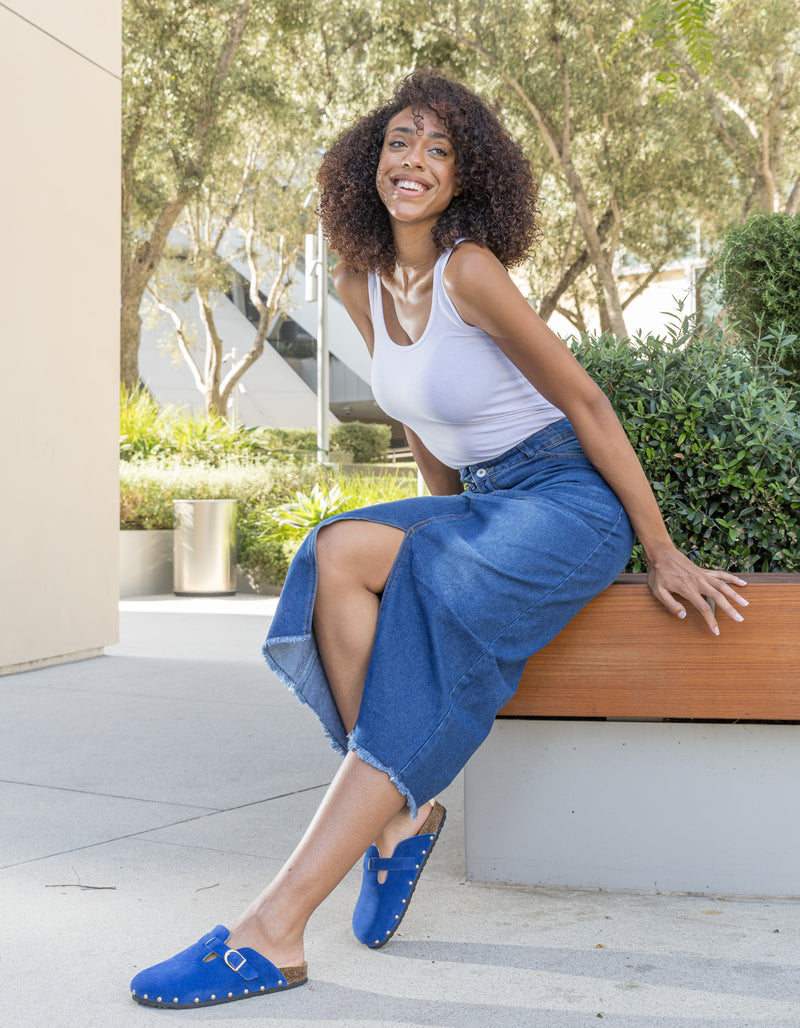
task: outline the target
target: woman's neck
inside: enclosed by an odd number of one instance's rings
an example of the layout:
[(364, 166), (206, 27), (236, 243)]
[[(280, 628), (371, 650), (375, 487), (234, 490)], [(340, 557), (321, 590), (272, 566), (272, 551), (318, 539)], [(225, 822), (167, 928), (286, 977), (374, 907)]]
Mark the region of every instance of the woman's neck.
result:
[(429, 274), (439, 257), (439, 253), (434, 243), (429, 229), (423, 233), (395, 232), (394, 236), (396, 260), (396, 265), (394, 277), (398, 284), (410, 285)]

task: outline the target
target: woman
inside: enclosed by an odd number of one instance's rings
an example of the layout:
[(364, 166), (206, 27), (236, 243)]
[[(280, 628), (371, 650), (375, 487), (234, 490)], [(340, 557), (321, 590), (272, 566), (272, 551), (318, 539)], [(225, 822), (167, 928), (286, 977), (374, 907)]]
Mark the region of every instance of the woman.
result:
[(585, 603), (614, 580), (628, 561), (635, 531), (648, 557), (650, 588), (670, 613), (684, 618), (688, 600), (717, 635), (714, 606), (738, 622), (745, 601), (732, 587), (746, 584), (729, 573), (699, 569), (672, 545), (642, 469), (605, 396), (528, 305), (506, 272), (529, 254), (536, 230), (536, 194), (527, 161), (486, 105), (467, 88), (436, 75), (419, 73), (402, 82), (393, 99), (344, 133), (324, 158), (319, 178), (323, 227), (341, 259), (334, 276), (338, 293), (373, 355), (373, 390), (385, 410), (406, 424), (408, 441), (432, 496), (381, 505), (333, 517), (308, 536), (292, 565), (265, 648), (268, 663), (317, 714), (344, 762), (291, 859), (229, 931), (221, 925), (183, 953), (136, 976), (131, 986), (137, 1002), (174, 1008), (224, 1002), (293, 987), (306, 981), (302, 933), (311, 914), (365, 852), (363, 881), (352, 924), (358, 939), (374, 949), (387, 942), (401, 920), (444, 821), (444, 809), (434, 800), (484, 739), (498, 710), (513, 694), (528, 655), (547, 643)]

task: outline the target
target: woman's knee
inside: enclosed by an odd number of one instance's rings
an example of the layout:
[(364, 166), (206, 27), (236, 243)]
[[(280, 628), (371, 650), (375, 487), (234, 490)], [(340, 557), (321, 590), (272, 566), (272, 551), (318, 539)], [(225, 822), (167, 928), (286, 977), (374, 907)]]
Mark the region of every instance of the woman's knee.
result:
[(326, 578), (345, 579), (376, 592), (382, 591), (405, 535), (400, 529), (378, 523), (355, 520), (341, 520), (320, 529), (317, 536), (317, 561), (321, 579)]

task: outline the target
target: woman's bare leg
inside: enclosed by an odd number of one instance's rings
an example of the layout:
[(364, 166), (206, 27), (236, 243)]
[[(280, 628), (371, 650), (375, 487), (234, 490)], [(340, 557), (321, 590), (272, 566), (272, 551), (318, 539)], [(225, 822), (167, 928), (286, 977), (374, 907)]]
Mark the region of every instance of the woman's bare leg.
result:
[(346, 731), (352, 731), (357, 718), (377, 625), (380, 597), (404, 537), (402, 530), (376, 523), (345, 519), (323, 528), (317, 538), (318, 581), (313, 618), (316, 642), (334, 698)]
[[(342, 520), (319, 531), (317, 540), (318, 582), (313, 619), (316, 642), (334, 698), (346, 731), (351, 732), (356, 722), (376, 630), (381, 596), (404, 537), (403, 530), (378, 523), (355, 520)], [(382, 856), (391, 856), (397, 843), (414, 834), (430, 812), (430, 805), (426, 803), (412, 823), (404, 806), (370, 841), (376, 844)]]
[[(305, 835), (281, 871), (231, 928), (231, 947), (251, 946), (281, 968), (303, 963), (303, 932), (309, 918), (374, 841), (383, 855), (391, 855), (397, 842), (416, 833), (430, 811), (426, 803), (412, 823), (404, 800), (387, 775), (359, 759), (352, 751), (344, 760)], [(377, 624), (380, 596), (404, 536), (400, 530), (363, 521), (341, 521), (320, 531), (317, 542), (319, 576), (314, 615), (315, 638), (345, 730), (351, 731), (356, 721)]]
[(344, 760), (305, 834), (292, 855), (275, 878), (248, 908), (232, 927), (229, 945), (233, 948), (248, 946), (260, 952), (279, 967), (296, 966), (303, 963), (303, 935), (307, 921), (315, 909), (334, 889), (363, 854), (389, 820), (404, 809), (405, 802), (386, 774), (367, 764), (351, 752)]

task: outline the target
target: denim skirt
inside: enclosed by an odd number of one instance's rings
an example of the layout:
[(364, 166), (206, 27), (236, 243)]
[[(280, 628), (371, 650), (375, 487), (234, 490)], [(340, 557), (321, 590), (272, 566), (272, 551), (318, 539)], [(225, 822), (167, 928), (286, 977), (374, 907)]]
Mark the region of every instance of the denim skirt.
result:
[(497, 712), (514, 694), (528, 657), (549, 642), (591, 598), (608, 586), (627, 565), (634, 536), (620, 501), (584, 454), (568, 420), (563, 419), (540, 430), (499, 457), (461, 469), (465, 491), (459, 495), (411, 498), (342, 513), (322, 524), (351, 518), (394, 526), (406, 533), (381, 597), (375, 638), (356, 726), (348, 736), (337, 711), (314, 638), (312, 618), (317, 578), (316, 529), (305, 539), (292, 564), (263, 650), (268, 664), (292, 691), (315, 711), (334, 748), (343, 754), (353, 749), (361, 759), (386, 772), (408, 803), (411, 814), (450, 783), (488, 734)]

